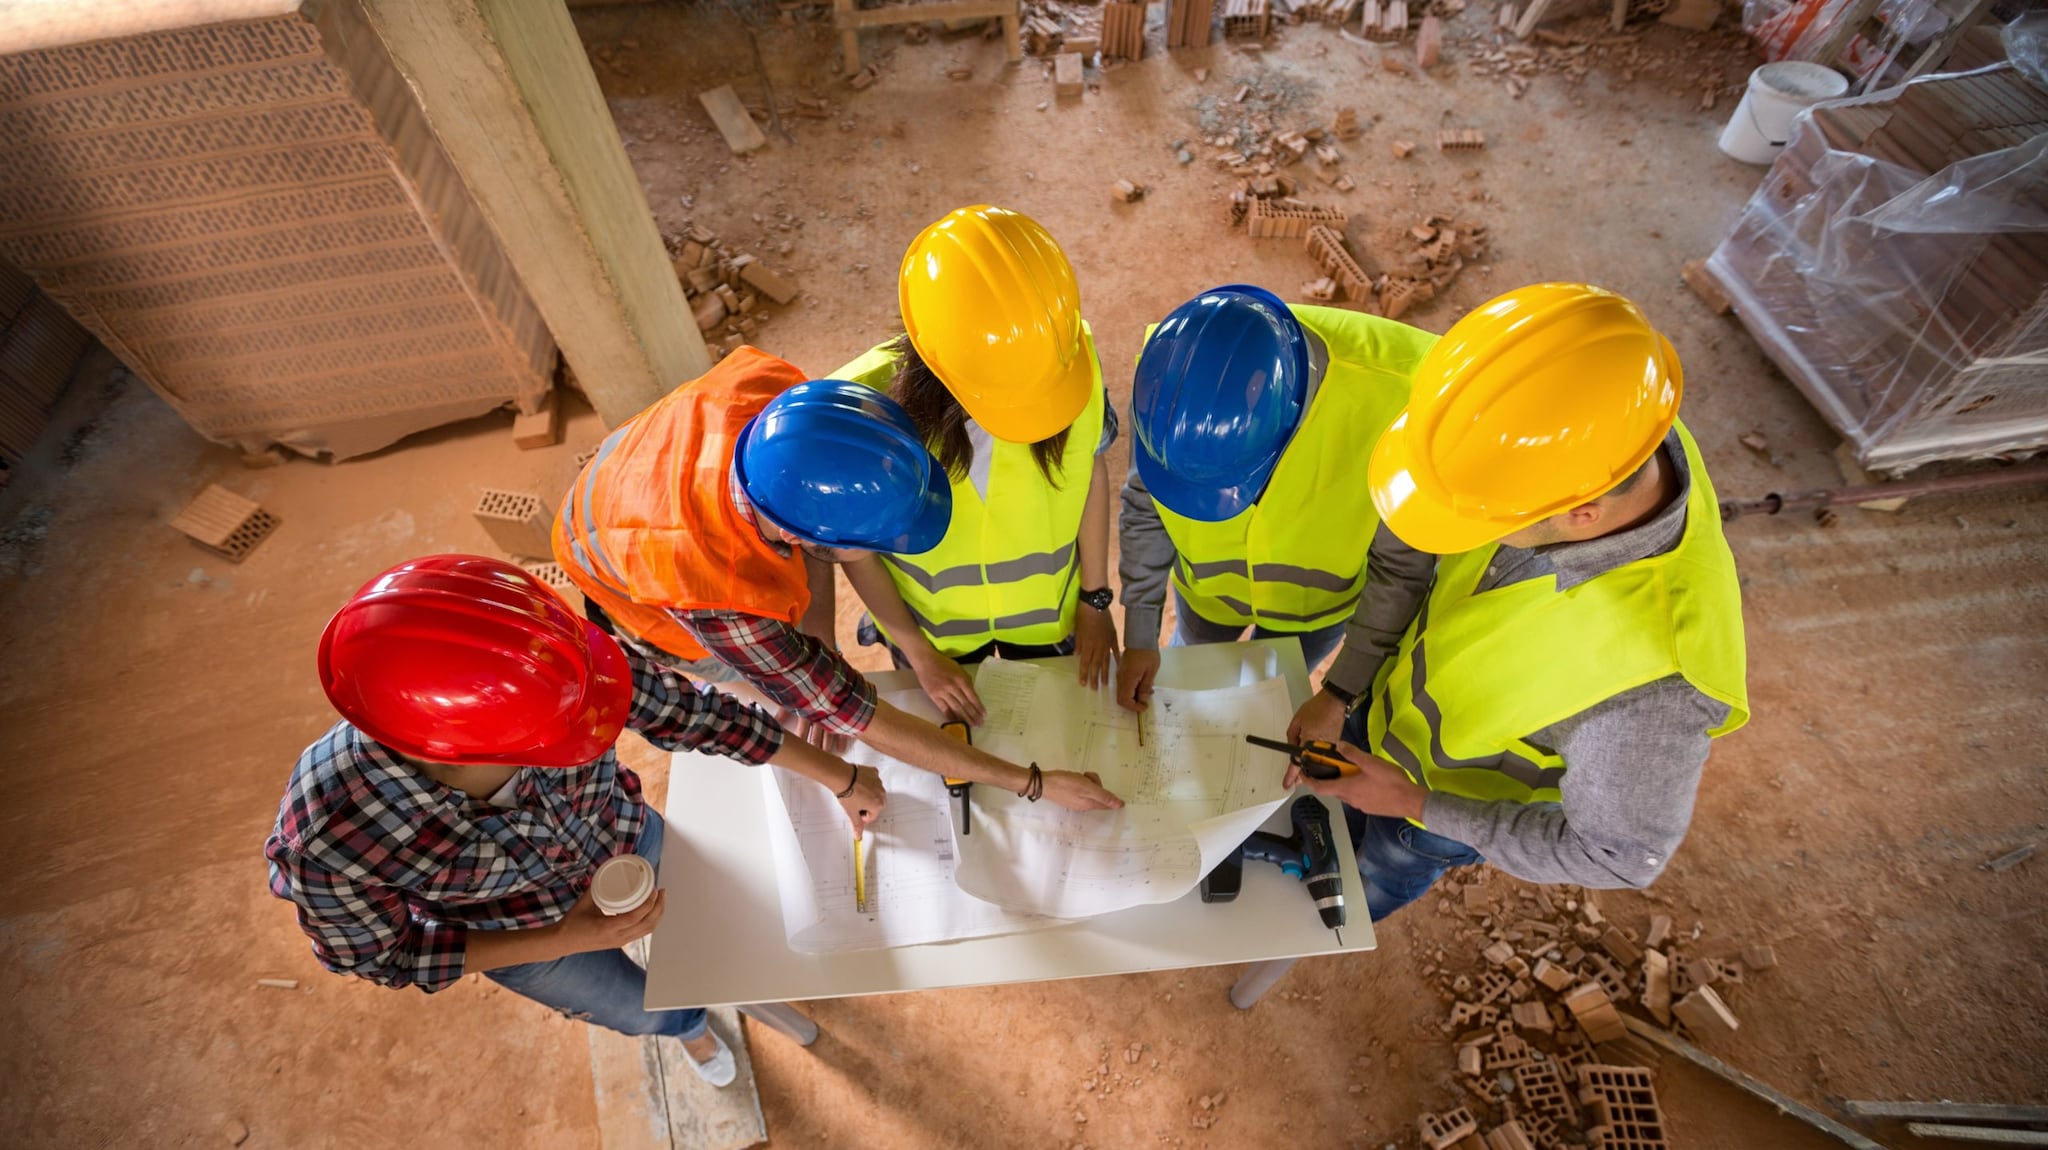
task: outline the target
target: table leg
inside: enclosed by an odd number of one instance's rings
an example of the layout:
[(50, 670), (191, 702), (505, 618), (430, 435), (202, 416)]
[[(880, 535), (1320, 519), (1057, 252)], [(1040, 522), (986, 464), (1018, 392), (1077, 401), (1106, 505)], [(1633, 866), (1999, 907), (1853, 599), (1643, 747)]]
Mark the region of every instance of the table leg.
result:
[(1242, 1010), (1249, 1009), (1259, 1001), (1299, 960), (1292, 958), (1282, 958), (1255, 963), (1247, 968), (1230, 990), (1229, 996), (1233, 1005)]
[(807, 1047), (815, 1042), (819, 1034), (819, 1027), (814, 1021), (787, 1003), (776, 1002), (740, 1005), (738, 1011), (795, 1040), (799, 1045)]
[(845, 76), (852, 77), (860, 71), (861, 65), (858, 31), (847, 23), (854, 10), (853, 0), (834, 0), (835, 22), (839, 25)]
[(1014, 10), (1002, 15), (1001, 20), (1006, 47), (1006, 57), (1012, 63), (1022, 60), (1021, 35), (1021, 15)]

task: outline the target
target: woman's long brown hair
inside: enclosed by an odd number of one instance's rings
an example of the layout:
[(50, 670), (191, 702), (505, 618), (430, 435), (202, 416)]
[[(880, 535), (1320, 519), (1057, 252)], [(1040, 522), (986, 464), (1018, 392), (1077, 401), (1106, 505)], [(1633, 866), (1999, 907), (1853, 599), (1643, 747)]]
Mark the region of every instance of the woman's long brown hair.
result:
[[(972, 460), (972, 445), (965, 428), (969, 415), (916, 351), (905, 334), (891, 341), (887, 348), (901, 358), (890, 395), (904, 408), (926, 442), (954, 482), (967, 476)], [(1062, 487), (1063, 457), (1071, 428), (1063, 428), (1052, 436), (1031, 444), (1032, 458), (1045, 478), (1055, 489)]]

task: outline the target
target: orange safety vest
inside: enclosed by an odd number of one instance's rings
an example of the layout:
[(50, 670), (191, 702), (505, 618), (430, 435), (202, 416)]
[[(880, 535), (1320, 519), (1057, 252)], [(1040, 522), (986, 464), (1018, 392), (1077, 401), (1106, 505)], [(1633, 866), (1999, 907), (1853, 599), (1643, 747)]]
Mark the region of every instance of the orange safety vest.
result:
[(749, 346), (742, 346), (702, 376), (683, 385), (610, 433), (578, 476), (553, 524), (553, 554), (571, 581), (620, 626), (635, 637), (687, 660), (703, 659), (708, 654), (668, 610), (727, 610), (796, 623), (810, 604), (802, 549), (781, 555), (734, 506), (730, 492), (732, 463), (743, 428), (773, 397), (807, 379), (795, 366)]

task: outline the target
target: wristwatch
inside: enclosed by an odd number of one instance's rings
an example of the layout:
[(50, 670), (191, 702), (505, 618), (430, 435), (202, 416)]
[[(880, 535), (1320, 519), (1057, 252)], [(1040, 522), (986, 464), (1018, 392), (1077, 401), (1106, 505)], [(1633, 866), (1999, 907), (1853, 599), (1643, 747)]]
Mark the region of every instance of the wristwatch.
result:
[(1356, 704), (1357, 693), (1347, 690), (1325, 680), (1320, 689), (1337, 699), (1347, 710)]
[(1114, 594), (1108, 587), (1092, 590), (1082, 589), (1078, 597), (1080, 602), (1098, 611), (1107, 611), (1114, 601)]

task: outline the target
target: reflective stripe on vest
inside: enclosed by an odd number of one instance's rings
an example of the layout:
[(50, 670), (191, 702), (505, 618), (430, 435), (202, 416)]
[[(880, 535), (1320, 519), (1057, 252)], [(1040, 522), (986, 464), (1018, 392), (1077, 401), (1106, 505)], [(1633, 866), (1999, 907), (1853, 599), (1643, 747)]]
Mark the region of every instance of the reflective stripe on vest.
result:
[(1740, 595), (1733, 560), (1722, 533), (1716, 496), (1693, 439), (1681, 423), (1676, 428), (1690, 474), (1685, 530), (1673, 551), (1621, 566), (1562, 592), (1552, 575), (1476, 592), (1499, 545), (1443, 558), (1430, 596), (1375, 683), (1367, 722), (1370, 747), (1437, 791), (1482, 800), (1557, 802), (1567, 764), (1553, 750), (1528, 742), (1528, 736), (1636, 687), (1676, 674), (1707, 695), (1730, 706), (1729, 718), (1709, 733), (1717, 738), (1740, 727), (1748, 718)]
[[(985, 501), (969, 475), (952, 480), (953, 512), (946, 534), (934, 549), (914, 556), (882, 555), (883, 563), (914, 621), (936, 648), (950, 656), (965, 655), (995, 640), (1026, 645), (1054, 645), (1073, 631), (1079, 588), (1077, 539), (1093, 473), (1095, 450), (1102, 436), (1106, 398), (1090, 329), (1083, 323), (1086, 352), (1095, 365), (1093, 389), (1087, 406), (1069, 429), (1055, 488), (1039, 470), (1029, 445), (992, 440)], [(883, 344), (841, 368), (834, 375), (885, 390), (892, 387), (898, 360)]]
[(1191, 610), (1209, 622), (1237, 628), (1256, 623), (1278, 631), (1312, 631), (1348, 618), (1364, 586), (1366, 554), (1379, 522), (1364, 473), (1376, 439), (1407, 402), (1412, 373), (1437, 336), (1390, 320), (1337, 309), (1302, 306), (1291, 309), (1304, 326), (1320, 336), (1329, 354), (1329, 365), (1301, 423), (1256, 505), (1222, 523), (1202, 523), (1179, 516), (1154, 502), (1179, 555), (1172, 580)]
[(734, 450), (743, 426), (777, 394), (805, 378), (793, 365), (743, 346), (698, 379), (685, 384), (609, 434), (576, 479), (555, 520), (551, 541), (555, 558), (571, 581), (631, 636), (685, 659), (700, 660), (708, 654), (671, 614), (671, 610), (731, 610), (795, 623), (810, 602), (801, 551), (779, 554), (733, 506), (728, 484)]

